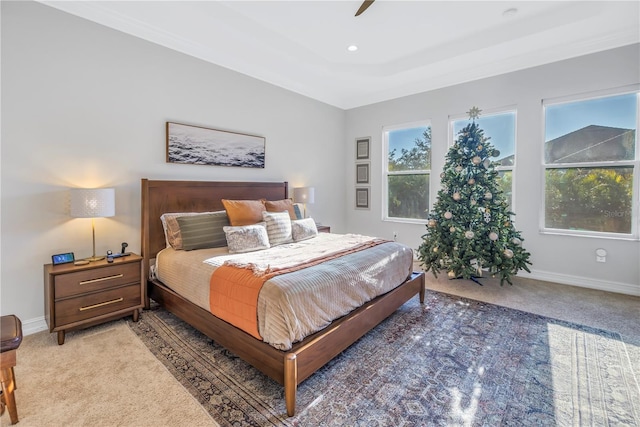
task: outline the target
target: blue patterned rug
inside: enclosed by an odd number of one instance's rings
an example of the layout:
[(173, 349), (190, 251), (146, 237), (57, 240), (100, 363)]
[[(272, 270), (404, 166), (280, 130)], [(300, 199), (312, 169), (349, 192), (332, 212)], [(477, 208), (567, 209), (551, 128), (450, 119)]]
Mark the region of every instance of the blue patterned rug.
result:
[(193, 395), (221, 426), (570, 426), (640, 426), (640, 392), (625, 345), (618, 334), (548, 318), (520, 311), (436, 292), (428, 292), (424, 306), (415, 297), (381, 324), (305, 381), (298, 387), (296, 416), (287, 419), (281, 386), (163, 309), (157, 308), (143, 312), (138, 323), (130, 323), (131, 327), (152, 352)]

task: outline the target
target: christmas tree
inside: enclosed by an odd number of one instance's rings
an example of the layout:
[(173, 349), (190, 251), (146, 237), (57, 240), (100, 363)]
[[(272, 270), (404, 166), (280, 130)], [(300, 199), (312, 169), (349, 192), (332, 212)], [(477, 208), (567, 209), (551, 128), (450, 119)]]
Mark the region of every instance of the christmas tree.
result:
[(530, 254), (523, 248), (521, 235), (515, 228), (513, 222), (514, 213), (509, 210), (509, 206), (499, 185), (499, 175), (491, 158), (499, 156), (499, 151), (494, 148), (475, 121), (481, 111), (476, 106), (469, 111), (470, 123), (458, 133), (456, 142), (449, 150), (441, 177), (441, 187), (435, 204), (427, 219), (427, 233), (422, 236), (423, 241), (418, 249), (418, 258), (425, 271), (431, 270), (436, 278), (441, 269), (446, 270), (449, 278), (459, 278), (474, 279), (481, 276), (485, 269), (491, 276), (499, 276), (501, 285), (506, 281), (512, 285), (511, 278), (521, 269), (530, 271), (528, 267)]

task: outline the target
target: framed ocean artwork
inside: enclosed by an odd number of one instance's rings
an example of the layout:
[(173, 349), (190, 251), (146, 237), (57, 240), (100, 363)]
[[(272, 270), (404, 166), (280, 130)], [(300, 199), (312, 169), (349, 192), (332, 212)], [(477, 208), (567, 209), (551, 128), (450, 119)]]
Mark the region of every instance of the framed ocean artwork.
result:
[(220, 130), (171, 122), (166, 122), (166, 162), (175, 163), (217, 166), (260, 168), (265, 168), (265, 152), (266, 138), (264, 137)]

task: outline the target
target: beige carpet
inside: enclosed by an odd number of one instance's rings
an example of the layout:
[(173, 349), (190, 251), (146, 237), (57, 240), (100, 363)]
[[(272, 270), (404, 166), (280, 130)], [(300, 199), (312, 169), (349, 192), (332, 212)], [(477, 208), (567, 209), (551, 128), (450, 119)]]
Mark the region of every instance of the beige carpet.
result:
[[(17, 382), (16, 398), (21, 426), (216, 426), (217, 424), (138, 339), (122, 320), (80, 331), (69, 332), (64, 346), (57, 346), (55, 334), (44, 332), (25, 337), (18, 351)], [(483, 279), (484, 287), (469, 281), (449, 280), (445, 278), (434, 280), (431, 273), (427, 273), (428, 288), (543, 315), (621, 333), (637, 377), (640, 378), (640, 298), (519, 278), (514, 281), (514, 286), (501, 286), (490, 279)], [(9, 425), (9, 417), (7, 411), (0, 419), (0, 426)]]
[[(16, 392), (19, 420), (17, 426), (219, 426), (150, 352), (131, 330), (123, 319), (81, 331), (68, 333), (65, 345), (57, 346), (56, 335), (42, 332), (25, 337), (18, 351), (15, 371), (18, 388)], [(0, 425), (5, 426), (10, 424), (8, 410), (0, 419)]]

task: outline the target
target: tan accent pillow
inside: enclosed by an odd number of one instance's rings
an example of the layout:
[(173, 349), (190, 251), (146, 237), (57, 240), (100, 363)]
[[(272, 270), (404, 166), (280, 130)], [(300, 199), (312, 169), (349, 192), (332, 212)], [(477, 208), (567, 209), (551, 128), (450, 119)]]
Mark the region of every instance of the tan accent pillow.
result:
[(291, 221), (297, 219), (297, 217), (294, 209), (294, 205), (292, 199), (282, 199), (284, 200), (271, 201), (265, 200), (264, 202), (267, 212), (279, 212), (288, 211)]
[(223, 206), (225, 207), (231, 226), (240, 226), (256, 224), (263, 221), (262, 214), (266, 209), (263, 200), (234, 200), (222, 199)]

